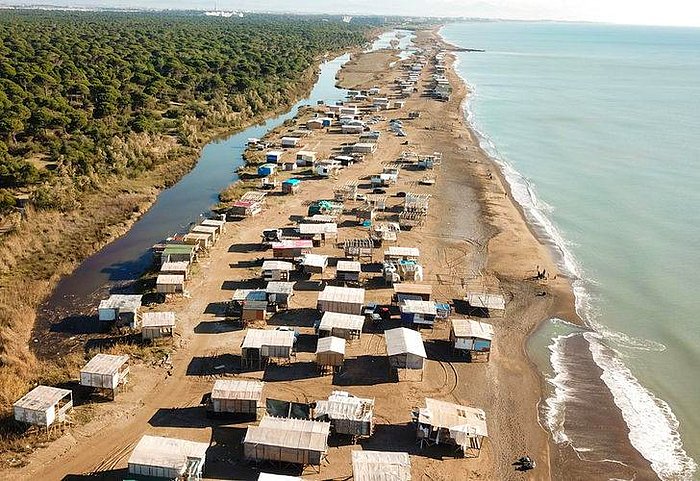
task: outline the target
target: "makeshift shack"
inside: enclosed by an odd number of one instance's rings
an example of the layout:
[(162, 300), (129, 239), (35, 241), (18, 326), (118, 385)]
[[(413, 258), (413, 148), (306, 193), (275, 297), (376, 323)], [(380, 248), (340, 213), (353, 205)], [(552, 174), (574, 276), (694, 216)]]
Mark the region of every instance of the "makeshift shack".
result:
[(193, 244), (182, 244), (170, 243), (166, 245), (161, 254), (161, 263), (185, 261), (191, 264), (195, 261), (198, 246)]
[(361, 314), (365, 296), (365, 290), (361, 288), (356, 288), (332, 286), (326, 286), (323, 291), (319, 293), (317, 304), (317, 309), (323, 312), (329, 311), (333, 312), (359, 315)]
[(30, 391), (13, 404), (14, 420), (33, 425), (47, 428), (56, 422), (61, 423), (65, 421), (68, 414), (73, 408), (72, 390), (40, 385)]
[(258, 405), (261, 401), (264, 382), (254, 380), (230, 379), (220, 379), (215, 381), (207, 408), (207, 413), (217, 415), (244, 415), (257, 416)]
[(212, 241), (211, 236), (204, 234), (190, 232), (182, 237), (182, 241), (186, 244), (192, 245), (199, 249), (209, 249), (212, 245)]
[(330, 369), (334, 371), (338, 369), (342, 366), (344, 359), (346, 343), (345, 339), (332, 336), (324, 337), (318, 339), (315, 355), (316, 364), (323, 370)]
[(276, 163), (267, 163), (262, 165), (258, 167), (257, 172), (258, 176), (262, 177), (266, 177), (271, 175), (275, 173), (277, 169), (277, 162), (279, 162), (279, 160), (278, 160), (274, 162)]
[(109, 298), (101, 301), (98, 308), (98, 314), (99, 320), (107, 322), (116, 321), (118, 325), (122, 325), (129, 326), (133, 328), (137, 327), (139, 322), (139, 313), (142, 301), (142, 295), (111, 294)]
[(422, 380), (423, 374), (424, 362), (427, 357), (423, 341), (420, 333), (410, 329), (401, 327), (384, 331), (387, 354), (389, 359), (390, 369), (396, 373), (399, 381), (406, 380), (416, 381), (417, 380)]
[(297, 152), (296, 157), (297, 164), (301, 166), (309, 166), (313, 165), (316, 160), (316, 152), (301, 150)]
[(186, 281), (189, 275), (189, 263), (185, 261), (180, 261), (178, 262), (166, 262), (162, 264), (160, 270), (160, 274), (167, 275), (181, 275)]
[(343, 244), (345, 257), (353, 259), (366, 259), (371, 260), (373, 256), (373, 251), (374, 245), (372, 239), (368, 238), (357, 238), (353, 239), (346, 239)]
[(290, 277), (290, 272), (294, 270), (294, 265), (290, 262), (274, 260), (264, 260), (261, 270), (261, 275), (264, 281), (288, 281)]
[(241, 219), (258, 215), (262, 210), (262, 201), (246, 200), (239, 200), (234, 202), (228, 211), (227, 216), (236, 219)]
[(313, 242), (310, 240), (305, 240), (283, 240), (279, 242), (272, 242), (273, 256), (274, 258), (295, 259), (301, 258), (305, 255), (311, 253), (313, 246)]
[[(257, 290), (247, 290), (243, 299), (240, 303), (240, 318), (243, 325), (245, 325), (250, 322), (259, 321), (263, 321), (267, 319), (268, 303), (266, 290), (255, 289)], [(234, 291), (234, 296), (237, 294)]]
[(242, 352), (241, 363), (244, 368), (248, 368), (253, 367), (262, 368), (272, 359), (285, 361), (289, 361), (294, 354), (295, 333), (293, 331), (281, 330), (249, 329), (246, 334), (241, 346)]
[(300, 140), (300, 138), (296, 137), (282, 137), (280, 141), (283, 148), (292, 148), (297, 146)]
[(224, 233), (226, 229), (226, 221), (217, 219), (206, 219), (201, 222), (201, 226), (217, 227), (217, 235), (220, 235)]
[(197, 225), (192, 228), (190, 232), (197, 233), (211, 236), (212, 244), (217, 241), (218, 237), (219, 228), (215, 226)]
[(324, 255), (314, 254), (305, 254), (302, 261), (303, 268), (305, 273), (310, 274), (323, 274), (328, 265), (328, 256)]
[(353, 481), (411, 481), (411, 465), (408, 453), (402, 452), (389, 452), (361, 450), (354, 450), (352, 453), (352, 463)]
[(330, 423), (303, 419), (281, 418), (264, 416), (258, 426), (249, 426), (243, 441), (243, 454), (245, 459), (255, 462), (289, 463), (294, 464), (316, 466), (320, 471), (320, 465), (325, 458), (328, 448), (327, 442), (330, 430)]
[(403, 260), (418, 261), (420, 256), (420, 252), (418, 248), (410, 247), (390, 246), (384, 253), (384, 259), (387, 261), (399, 261)]
[(480, 409), (456, 404), (429, 398), (425, 398), (426, 407), (419, 409), (417, 417), (417, 437), (422, 445), (436, 445), (443, 444), (453, 446), (466, 457), (478, 457), (482, 446), (483, 438), (488, 437), (485, 412)]
[(282, 192), (286, 194), (294, 194), (298, 193), (301, 187), (301, 180), (294, 178), (283, 181), (281, 185)]
[(106, 391), (113, 400), (120, 386), (127, 383), (129, 374), (128, 355), (112, 355), (99, 353), (92, 358), (80, 371), (80, 385), (102, 391)]
[(318, 247), (325, 244), (326, 240), (331, 239), (337, 239), (337, 223), (333, 222), (329, 223), (306, 223), (304, 222), (299, 224), (297, 228), (301, 239), (310, 240), (312, 241), (314, 246)]
[(485, 361), (489, 361), (491, 345), (494, 335), (493, 325), (470, 319), (451, 319), (450, 341), (455, 352), (468, 356), (472, 360), (483, 357)]
[(317, 329), (317, 333), (321, 338), (329, 336), (339, 337), (348, 340), (359, 339), (363, 330), (365, 318), (361, 315), (348, 314), (335, 312), (324, 312)]
[(402, 324), (419, 327), (427, 326), (432, 328), (435, 322), (435, 319), (437, 315), (437, 310), (434, 302), (428, 301), (409, 299), (404, 299), (400, 305), (401, 318)]
[(141, 327), (142, 339), (145, 340), (151, 340), (163, 337), (172, 337), (176, 321), (176, 317), (174, 312), (147, 312), (142, 315)]
[(504, 295), (482, 292), (468, 292), (464, 299), (467, 302), (468, 314), (483, 317), (499, 317), (504, 315), (506, 306)]
[(398, 304), (402, 302), (405, 298), (414, 299), (418, 298), (425, 301), (431, 300), (432, 294), (432, 286), (425, 284), (403, 283), (398, 283), (393, 286), (394, 295), (393, 301)]
[(290, 299), (293, 295), (293, 290), (294, 282), (272, 281), (267, 284), (266, 290), (268, 299), (268, 304), (276, 308), (287, 308), (289, 305)]
[(148, 477), (148, 479), (162, 479), (182, 481), (201, 481), (204, 469), (206, 452), (209, 448), (209, 443), (204, 443), (167, 437), (144, 435), (137, 444), (128, 460), (128, 475)]
[(177, 275), (161, 274), (157, 276), (156, 283), (156, 292), (163, 294), (168, 294), (183, 293), (185, 289), (185, 277), (182, 275)]
[(334, 432), (338, 434), (351, 435), (354, 439), (371, 436), (374, 429), (374, 399), (360, 398), (343, 391), (333, 391), (327, 400), (318, 400), (313, 411), (313, 419), (320, 421), (329, 421)]
[(360, 280), (361, 268), (360, 262), (354, 261), (350, 261), (338, 260), (336, 267), (336, 281), (343, 283), (355, 283), (359, 284)]
[[(278, 163), (284, 154), (284, 152), (280, 151), (272, 150), (274, 151), (268, 151), (265, 158), (266, 162), (270, 164), (274, 164)], [(262, 174), (265, 175), (269, 175), (269, 173), (267, 174)]]

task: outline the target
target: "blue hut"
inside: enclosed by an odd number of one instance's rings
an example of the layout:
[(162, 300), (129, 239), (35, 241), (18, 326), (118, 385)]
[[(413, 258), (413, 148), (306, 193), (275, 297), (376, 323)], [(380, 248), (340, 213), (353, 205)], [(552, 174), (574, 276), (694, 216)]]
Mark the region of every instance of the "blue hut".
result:
[(277, 167), (275, 164), (271, 164), (267, 163), (269, 164), (264, 164), (258, 167), (257, 172), (259, 176), (267, 176), (272, 174), (275, 173)]

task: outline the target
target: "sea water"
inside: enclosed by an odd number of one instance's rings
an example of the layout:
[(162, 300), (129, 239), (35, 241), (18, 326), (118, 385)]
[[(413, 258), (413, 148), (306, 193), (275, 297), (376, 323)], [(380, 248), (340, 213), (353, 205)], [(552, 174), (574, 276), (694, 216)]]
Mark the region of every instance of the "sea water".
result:
[(700, 29), (553, 23), (474, 22), (448, 25), (440, 31), (446, 40), (461, 47), (485, 49), (485, 53), (457, 52), (457, 70), (473, 90), (468, 106), (469, 120), (481, 136), (482, 144), (499, 162), (529, 221), (551, 245), (561, 269), (573, 278), (579, 313), (593, 329), (585, 334), (556, 320), (543, 328), (547, 343), (535, 344), (536, 355), (551, 360), (547, 372), (554, 391), (545, 408), (546, 421), (557, 441), (568, 440), (556, 421), (570, 396), (577, 396), (568, 383), (563, 347), (568, 336), (584, 336), (629, 429), (629, 440), (664, 480), (696, 479), (700, 448), (700, 294), (700, 37)]

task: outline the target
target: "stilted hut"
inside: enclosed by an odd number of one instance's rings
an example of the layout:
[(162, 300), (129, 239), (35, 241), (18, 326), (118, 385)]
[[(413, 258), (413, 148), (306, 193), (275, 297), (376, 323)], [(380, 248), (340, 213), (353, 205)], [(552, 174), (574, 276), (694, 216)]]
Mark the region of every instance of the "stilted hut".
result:
[(464, 299), (468, 305), (468, 314), (483, 317), (499, 317), (504, 315), (506, 306), (504, 295), (482, 292), (468, 292)]
[(129, 366), (128, 364), (129, 356), (125, 355), (112, 355), (100, 353), (94, 356), (80, 371), (80, 385), (105, 392), (113, 399), (114, 399), (119, 387), (127, 383), (129, 374)]
[(13, 404), (14, 419), (20, 422), (47, 428), (55, 423), (61, 423), (65, 421), (67, 416), (73, 408), (72, 390), (70, 390), (47, 386), (39, 385), (26, 394)]
[(485, 412), (480, 409), (432, 399), (425, 398), (426, 407), (420, 409), (417, 414), (417, 438), (421, 442), (421, 446), (442, 444), (454, 446), (457, 450), (466, 457), (478, 457), (482, 446), (483, 438), (488, 437)]
[(283, 193), (288, 194), (294, 194), (298, 193), (301, 188), (301, 181), (298, 179), (292, 178), (294, 179), (288, 179), (282, 182), (281, 187)]
[(185, 287), (185, 277), (182, 275), (173, 275), (161, 274), (157, 276), (156, 285), (156, 292), (163, 294), (169, 294), (184, 293)]
[(371, 260), (373, 256), (373, 251), (374, 245), (372, 239), (368, 238), (356, 238), (354, 239), (346, 239), (344, 242), (344, 253), (347, 258), (360, 260), (365, 259)]
[(317, 309), (322, 312), (330, 311), (332, 312), (361, 315), (365, 296), (365, 290), (361, 288), (356, 288), (332, 286), (326, 286), (323, 291), (319, 293), (317, 304)]
[(384, 259), (387, 261), (400, 261), (405, 260), (414, 261), (418, 261), (420, 256), (420, 252), (418, 248), (410, 247), (390, 246), (384, 253)]
[(483, 359), (488, 363), (490, 356), (491, 345), (494, 335), (493, 325), (474, 320), (468, 319), (451, 319), (450, 341), (455, 352), (465, 355), (471, 360)]
[(201, 481), (206, 459), (206, 452), (209, 448), (209, 443), (204, 443), (165, 437), (144, 435), (134, 449), (128, 461), (128, 471), (130, 475), (147, 477), (149, 479), (163, 479), (183, 481)]
[(242, 352), (241, 361), (243, 368), (249, 368), (254, 367), (261, 368), (265, 366), (270, 359), (274, 359), (284, 361), (289, 361), (294, 354), (295, 333), (291, 331), (275, 330), (249, 329), (241, 345)]
[[(196, 257), (197, 245), (193, 244), (177, 244), (173, 243), (165, 246), (161, 255), (161, 263), (170, 262), (186, 261), (191, 264), (195, 261)], [(201, 236), (201, 233), (196, 235)]]
[(359, 450), (354, 450), (352, 453), (352, 459), (353, 481), (411, 481), (411, 465), (408, 453), (400, 452), (390, 452)]
[(318, 400), (313, 411), (313, 419), (320, 421), (329, 421), (334, 432), (338, 434), (352, 435), (354, 439), (370, 437), (373, 433), (374, 427), (374, 399), (359, 398), (347, 392), (341, 391), (333, 391), (327, 400)]
[(175, 312), (147, 312), (142, 315), (141, 330), (143, 340), (151, 340), (163, 337), (172, 337), (174, 330), (176, 321)]
[(121, 326), (125, 325), (133, 328), (137, 327), (139, 323), (139, 314), (142, 302), (142, 295), (135, 295), (113, 294), (107, 299), (100, 301), (98, 312), (98, 316), (100, 321), (110, 322), (114, 321)]
[(302, 223), (297, 227), (300, 239), (311, 240), (314, 246), (318, 247), (325, 244), (328, 239), (337, 240), (337, 225), (334, 221), (330, 223)]
[(243, 415), (253, 417), (257, 416), (258, 405), (261, 400), (264, 383), (260, 381), (248, 380), (216, 380), (214, 384), (207, 408), (207, 415)]
[(318, 339), (315, 355), (316, 359), (316, 363), (323, 372), (329, 369), (334, 372), (338, 370), (342, 365), (344, 360), (346, 343), (345, 339), (337, 337), (330, 336), (328, 337), (323, 337)]
[(423, 374), (424, 362), (427, 357), (423, 341), (420, 333), (411, 329), (403, 328), (396, 328), (385, 331), (385, 339), (387, 354), (389, 358), (389, 364), (392, 371), (396, 373), (399, 381), (407, 380), (411, 381), (422, 380)]
[(294, 282), (270, 281), (267, 285), (266, 290), (268, 302), (270, 306), (282, 308), (286, 309), (289, 305), (290, 299), (293, 295), (293, 290)]
[(349, 283), (360, 284), (361, 265), (360, 262), (339, 260), (336, 266), (336, 281), (343, 283)]
[(183, 236), (182, 241), (186, 244), (193, 245), (200, 249), (209, 249), (212, 245), (212, 241), (211, 236), (204, 234), (191, 232)]
[(288, 281), (290, 272), (295, 268), (291, 262), (272, 260), (265, 260), (262, 266), (261, 273), (263, 280), (270, 281)]
[(222, 219), (206, 219), (201, 222), (201, 225), (205, 226), (216, 227), (217, 229), (217, 235), (223, 234), (226, 230), (226, 221)]
[(262, 202), (253, 200), (237, 200), (231, 207), (228, 212), (228, 217), (235, 219), (241, 219), (258, 215), (262, 210)]
[(323, 274), (328, 266), (328, 256), (324, 255), (314, 254), (306, 254), (303, 258), (302, 264), (305, 273), (310, 274)]
[(402, 323), (410, 326), (423, 327), (433, 327), (437, 314), (437, 310), (434, 302), (430, 301), (426, 301), (409, 299), (404, 299), (400, 305), (401, 319)]
[(322, 317), (317, 330), (319, 337), (333, 336), (342, 338), (348, 340), (359, 339), (364, 325), (365, 317), (360, 315), (341, 313), (327, 311), (323, 313)]
[(191, 230), (191, 232), (196, 233), (207, 235), (211, 235), (213, 245), (218, 239), (219, 235), (219, 228), (216, 226), (209, 226), (199, 224), (201, 225), (194, 226)]
[(320, 465), (326, 456), (328, 448), (327, 441), (330, 429), (330, 423), (303, 419), (281, 418), (266, 416), (260, 421), (259, 426), (249, 426), (243, 441), (243, 454), (247, 460), (258, 463), (267, 462), (282, 464), (290, 463), (304, 466), (309, 465), (315, 467), (320, 471)]
[(181, 261), (177, 262), (166, 262), (161, 265), (160, 274), (167, 275), (178, 275), (183, 276), (184, 279), (187, 280), (189, 275), (189, 263), (185, 261)]
[(310, 254), (313, 247), (313, 242), (310, 240), (284, 240), (280, 242), (272, 242), (273, 256), (274, 258), (295, 259), (301, 258), (306, 254)]
[(425, 284), (403, 283), (398, 283), (393, 286), (394, 293), (393, 300), (397, 304), (406, 299), (419, 299), (425, 301), (430, 301), (432, 296), (432, 286)]

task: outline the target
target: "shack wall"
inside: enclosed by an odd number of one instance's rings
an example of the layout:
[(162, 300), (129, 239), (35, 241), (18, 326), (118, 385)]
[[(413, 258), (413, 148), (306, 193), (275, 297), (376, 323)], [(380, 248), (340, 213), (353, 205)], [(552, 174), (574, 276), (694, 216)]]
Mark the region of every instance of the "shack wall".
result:
[(231, 399), (218, 399), (212, 398), (212, 404), (214, 412), (227, 413), (257, 414), (257, 401), (253, 400)]

